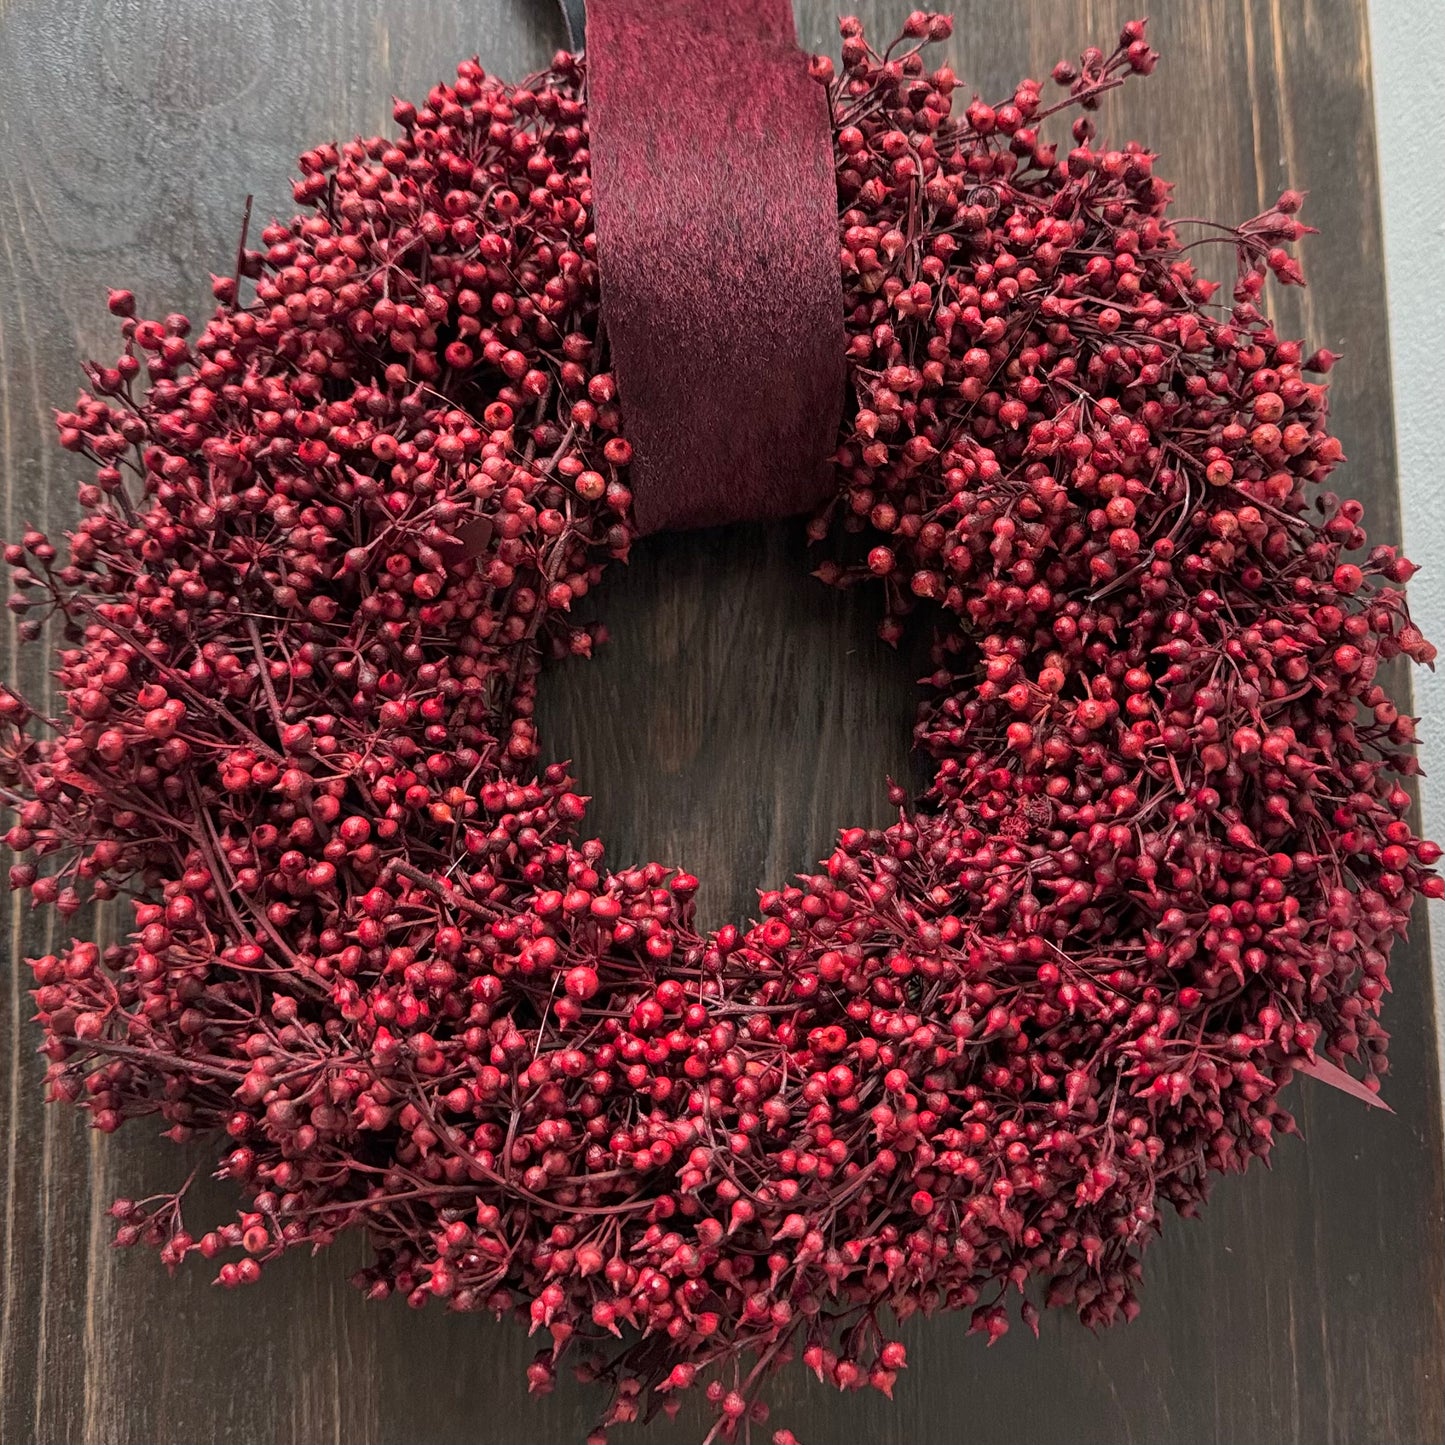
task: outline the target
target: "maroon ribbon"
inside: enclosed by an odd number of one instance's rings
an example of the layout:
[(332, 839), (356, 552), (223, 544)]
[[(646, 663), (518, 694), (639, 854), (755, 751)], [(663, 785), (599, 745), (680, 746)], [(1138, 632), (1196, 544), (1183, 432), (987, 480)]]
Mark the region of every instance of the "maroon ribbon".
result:
[(635, 458), (631, 476), (641, 533), (792, 515), (816, 506), (827, 493), (845, 386), (843, 306), (838, 257), (836, 182), (827, 102), (796, 43), (789, 0), (588, 0), (587, 73), (595, 216), (605, 330)]

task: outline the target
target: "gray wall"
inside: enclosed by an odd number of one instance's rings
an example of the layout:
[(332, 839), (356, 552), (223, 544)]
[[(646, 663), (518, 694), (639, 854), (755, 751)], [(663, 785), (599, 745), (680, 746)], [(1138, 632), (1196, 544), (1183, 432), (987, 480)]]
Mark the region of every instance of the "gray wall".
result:
[[(1368, 0), (1385, 250), (1399, 478), (1406, 554), (1424, 569), (1411, 582), (1411, 613), (1425, 634), (1443, 650), (1438, 671), (1416, 670), (1413, 681), (1427, 776), (1420, 784), (1425, 834), (1445, 841), (1445, 404), (1442, 348), (1445, 344), (1445, 4), (1440, 0)], [(1445, 1025), (1445, 903), (1430, 905), (1437, 1025)]]

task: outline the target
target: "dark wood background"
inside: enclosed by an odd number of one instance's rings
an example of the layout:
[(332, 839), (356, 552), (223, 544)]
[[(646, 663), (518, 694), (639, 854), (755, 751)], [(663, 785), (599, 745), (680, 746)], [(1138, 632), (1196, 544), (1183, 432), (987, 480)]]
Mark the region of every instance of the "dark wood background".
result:
[[(1444, 1435), (1441, 1124), (1424, 918), (1393, 964), (1391, 1117), (1304, 1080), (1294, 1094), (1309, 1146), (1284, 1140), (1273, 1172), (1223, 1182), (1203, 1222), (1173, 1222), (1149, 1258), (1142, 1318), (1098, 1339), (1061, 1315), (986, 1352), (955, 1317), (909, 1329), (911, 1362), (895, 1401), (831, 1394), (792, 1375), (780, 1385), (776, 1418), (810, 1442), (1439, 1442)], [(74, 470), (51, 442), (50, 407), (73, 401), (79, 355), (114, 355), (105, 284), (133, 286), (149, 313), (203, 308), (208, 270), (230, 266), (244, 195), (254, 190), (260, 216), (291, 209), (287, 176), (304, 145), (386, 125), (392, 93), (420, 95), (466, 54), (503, 74), (525, 74), (562, 42), (561, 22), (547, 0), (0, 0), (0, 532), (12, 537), (31, 519), (58, 531), (72, 518)], [(591, 1422), (590, 1399), (573, 1386), (529, 1402), (521, 1378), (531, 1348), (515, 1324), (366, 1304), (346, 1281), (361, 1256), (355, 1243), (272, 1269), (257, 1290), (222, 1296), (198, 1269), (172, 1281), (150, 1255), (114, 1253), (102, 1209), (115, 1193), (142, 1194), (199, 1163), (135, 1125), (115, 1140), (88, 1135), (76, 1113), (43, 1109), (22, 957), (51, 948), (48, 924), (11, 911), (0, 1010), (3, 1177), (0, 1182), (0, 1440), (7, 1442), (578, 1442)], [(555, 670), (541, 712), (555, 754), (575, 757), (615, 859), (669, 859), (702, 874), (705, 922), (742, 917), (757, 886), (780, 882), (827, 850), (836, 826), (885, 820), (884, 772), (907, 776), (913, 665), (873, 641), (871, 600), (838, 598), (808, 578), (798, 530), (780, 526), (651, 540), (602, 599), (615, 642), (594, 662)], [(1310, 189), (1309, 290), (1279, 299), (1284, 328), (1349, 354), (1332, 393), (1352, 481), (1382, 539), (1399, 534), (1364, 0), (1166, 0), (1152, 27), (1165, 59), (1155, 77), (1105, 102), (1103, 129), (1152, 141), (1178, 185), (1182, 214), (1254, 215), (1288, 182)], [(1134, 3), (962, 0), (951, 59), (967, 85), (994, 99), (1093, 40), (1107, 45)], [(831, 3), (799, 0), (802, 43), (836, 49)], [(4, 669), (41, 688), (43, 649), (14, 653), (6, 624)], [(658, 1442), (697, 1438), (697, 1415), (618, 1437)], [(910, 5), (863, 2), (864, 19), (891, 34)]]

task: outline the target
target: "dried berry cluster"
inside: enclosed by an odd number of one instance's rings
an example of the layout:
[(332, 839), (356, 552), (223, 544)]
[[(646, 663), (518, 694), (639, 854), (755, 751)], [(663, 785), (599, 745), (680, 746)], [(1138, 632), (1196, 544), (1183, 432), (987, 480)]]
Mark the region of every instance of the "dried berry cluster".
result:
[[(600, 335), (581, 65), (570, 56), (516, 88), (467, 63), (420, 108), (398, 104), (399, 135), (309, 151), (294, 190), (306, 217), (265, 228), (194, 340), (183, 317), (143, 321), (119, 292), (125, 352), (59, 420), (62, 445), (98, 464), (66, 556), (38, 533), (7, 549), (26, 635), (61, 614), (63, 716), (44, 719), (3, 693), (3, 795), (17, 808), (12, 885), (70, 916), (85, 896), (133, 898), (134, 932), (109, 949), (84, 941), (33, 963), (50, 1093), (88, 1108), (98, 1129), (158, 1113), (174, 1140), (217, 1134), (244, 1212), (199, 1237), (183, 1227), (180, 1195), (115, 1205), (120, 1240), (217, 1260), (222, 1285), (250, 1282), (279, 1254), (359, 1226), (374, 1245), (369, 1292), (528, 1316), (542, 1346), (528, 1375), (544, 1391), (564, 1363), (611, 1387), (607, 1423), (633, 1419), (697, 1381), (727, 1434), (764, 1417), (762, 1379), (794, 1355), (837, 1386), (891, 1389), (905, 1358), (888, 1319), (963, 1307), (991, 1340), (1046, 1300), (1099, 1325), (1134, 1313), (1140, 1255), (1167, 1204), (1192, 1213), (1216, 1172), (1239, 1171), (1291, 1125), (1277, 1092), (1313, 1054), (1383, 1072), (1386, 957), (1440, 853), (1407, 823), (1410, 728), (1377, 681), (1390, 658), (1434, 656), (1405, 611), (1408, 564), (1386, 545), (1365, 552), (1360, 507), (1317, 488), (1342, 458), (1317, 381), (1334, 359), (1279, 338), (1257, 307), (1267, 273), (1297, 283), (1298, 194), (1219, 238), (1239, 257), (1232, 308), (1192, 269), (1146, 149), (1096, 147), (1089, 113), (1126, 74), (1154, 67), (1141, 23), (1057, 71), (1058, 104), (1027, 80), (1003, 104), (952, 107), (956, 78), (920, 53), (950, 22), (918, 13), (884, 56), (845, 20), (843, 75), (814, 62), (834, 107), (851, 383), (835, 500), (814, 535), (866, 532), (870, 543), (824, 578), (883, 581), (887, 638), (920, 598), (942, 619), (918, 740), (937, 765), (930, 791), (885, 832), (846, 831), (817, 875), (760, 896), (761, 922), (700, 937), (690, 918), (696, 880), (655, 864), (609, 872), (564, 767), (541, 762), (533, 709), (542, 654), (588, 654), (595, 637), (567, 614), (629, 544), (628, 442)], [(1039, 125), (1065, 105), (1082, 110), (1062, 154)]]

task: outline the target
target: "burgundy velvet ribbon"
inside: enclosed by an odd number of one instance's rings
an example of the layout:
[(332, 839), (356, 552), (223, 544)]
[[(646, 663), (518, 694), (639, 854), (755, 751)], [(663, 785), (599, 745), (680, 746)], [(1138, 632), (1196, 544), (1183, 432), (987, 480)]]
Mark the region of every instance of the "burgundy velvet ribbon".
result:
[(790, 515), (813, 508), (826, 494), (846, 383), (835, 176), (827, 98), (797, 48), (789, 0), (587, 0), (587, 75), (595, 217), (605, 330), (634, 457), (632, 476), (637, 524), (643, 533)]

